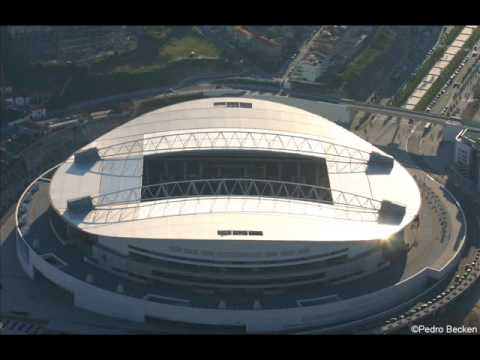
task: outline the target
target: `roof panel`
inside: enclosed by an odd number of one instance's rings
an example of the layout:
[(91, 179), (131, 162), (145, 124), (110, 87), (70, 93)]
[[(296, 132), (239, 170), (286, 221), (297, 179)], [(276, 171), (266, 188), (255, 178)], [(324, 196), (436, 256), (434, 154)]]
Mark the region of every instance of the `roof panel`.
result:
[[(173, 146), (178, 148), (211, 147), (213, 133), (218, 130), (230, 130), (230, 146), (242, 143), (244, 147), (269, 147), (283, 151), (290, 146), (297, 145), (297, 151), (308, 153), (312, 151), (336, 151), (352, 161), (352, 156), (362, 157), (361, 153), (341, 147), (346, 146), (369, 153), (373, 151), (386, 154), (354, 134), (320, 116), (287, 105), (259, 99), (233, 98), (212, 98), (185, 102), (160, 109), (144, 115), (113, 130), (86, 147), (96, 146), (100, 148), (137, 139), (137, 153), (101, 159), (88, 170), (72, 164), (72, 158), (60, 167), (53, 177), (50, 190), (53, 206), (62, 214), (69, 199), (139, 187), (142, 183), (143, 153), (163, 151)], [(85, 219), (77, 219), (66, 214), (67, 220), (90, 232), (107, 236), (127, 236), (145, 238), (215, 238), (220, 223), (231, 227), (257, 224), (266, 235), (261, 239), (322, 240), (344, 239), (359, 240), (373, 239), (398, 231), (414, 218), (419, 209), (420, 199), (418, 187), (405, 169), (395, 162), (392, 172), (387, 175), (367, 175), (362, 167), (354, 171), (335, 172), (335, 157), (318, 154), (327, 159), (331, 188), (381, 200), (407, 203), (406, 216), (399, 226), (377, 224), (372, 214), (367, 212), (356, 212), (336, 206), (281, 199), (254, 198), (244, 199), (226, 198), (208, 199), (192, 198), (180, 202), (167, 200), (129, 204), (107, 210), (93, 210)], [(247, 101), (252, 103), (252, 108), (225, 108), (212, 106), (215, 101)], [(162, 144), (155, 140), (176, 132), (183, 134), (175, 140), (176, 145), (165, 140)], [(233, 130), (248, 133), (243, 138), (238, 134), (233, 134)], [(320, 143), (316, 140), (329, 141), (333, 144)], [(392, 188), (402, 188), (402, 192), (392, 190)], [(261, 133), (278, 134), (282, 136), (266, 135)], [(299, 140), (302, 136), (313, 140)], [(185, 133), (196, 134), (192, 138)]]

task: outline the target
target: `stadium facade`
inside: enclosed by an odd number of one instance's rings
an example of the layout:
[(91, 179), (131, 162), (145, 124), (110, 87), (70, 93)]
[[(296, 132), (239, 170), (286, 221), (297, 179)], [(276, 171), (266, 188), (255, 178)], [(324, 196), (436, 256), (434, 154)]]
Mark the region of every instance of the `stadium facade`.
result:
[[(72, 294), (76, 306), (111, 316), (130, 320), (175, 324), (217, 332), (297, 331), (357, 321), (405, 304), (423, 290), (430, 280), (425, 276), (397, 275), (410, 240), (404, 230), (416, 225), (421, 205), (421, 194), (415, 181), (397, 161), (387, 154), (331, 121), (298, 108), (265, 100), (242, 98), (214, 98), (190, 101), (166, 107), (143, 115), (103, 135), (42, 176), (26, 190), (17, 207), (18, 234), (17, 249), (24, 270), (33, 278), (37, 271)], [(32, 207), (41, 215), (34, 221), (28, 219)], [(450, 268), (443, 267), (437, 278)]]

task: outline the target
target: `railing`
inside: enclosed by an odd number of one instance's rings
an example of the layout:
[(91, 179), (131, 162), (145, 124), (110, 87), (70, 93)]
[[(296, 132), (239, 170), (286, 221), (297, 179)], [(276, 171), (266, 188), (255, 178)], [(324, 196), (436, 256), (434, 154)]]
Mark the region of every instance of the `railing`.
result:
[(243, 196), (285, 198), (297, 200), (303, 200), (321, 203), (338, 205), (365, 210), (372, 212), (378, 212), (381, 205), (380, 201), (368, 197), (315, 185), (283, 181), (239, 178), (223, 178), (219, 179), (211, 179), (189, 180), (162, 183), (133, 188), (96, 196), (91, 199), (95, 207), (137, 202), (141, 199), (148, 199), (148, 201), (187, 197), (216, 196)]

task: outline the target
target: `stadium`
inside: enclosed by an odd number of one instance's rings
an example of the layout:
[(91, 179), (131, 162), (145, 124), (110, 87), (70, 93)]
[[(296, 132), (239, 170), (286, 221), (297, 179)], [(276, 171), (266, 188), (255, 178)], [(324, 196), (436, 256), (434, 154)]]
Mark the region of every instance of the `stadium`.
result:
[[(437, 252), (428, 246), (412, 246), (416, 238), (413, 234), (421, 227), (422, 194), (415, 180), (397, 160), (330, 120), (296, 107), (260, 99), (231, 97), (194, 100), (168, 106), (140, 116), (114, 129), (76, 152), (64, 162), (43, 174), (26, 189), (17, 206), (17, 253), (24, 270), (33, 279), (40, 274), (69, 293), (75, 306), (112, 317), (202, 332), (248, 333), (253, 332), (308, 332), (379, 317), (417, 300), (425, 290), (448, 275), (457, 261), (463, 242), (446, 239)], [(450, 228), (449, 235), (454, 240), (456, 229)]]

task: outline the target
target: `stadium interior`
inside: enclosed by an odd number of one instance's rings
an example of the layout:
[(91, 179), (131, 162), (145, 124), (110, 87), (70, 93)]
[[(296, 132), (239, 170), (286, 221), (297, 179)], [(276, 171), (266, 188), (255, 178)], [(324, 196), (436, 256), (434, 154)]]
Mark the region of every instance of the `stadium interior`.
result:
[[(157, 155), (144, 156), (142, 186), (146, 187), (166, 183), (172, 183), (172, 188), (168, 196), (180, 196), (182, 191), (187, 195), (207, 196), (212, 195), (261, 195), (255, 192), (261, 191), (262, 195), (281, 197), (296, 197), (288, 193), (288, 189), (281, 190), (280, 185), (299, 184), (313, 186), (318, 190), (316, 196), (306, 194), (296, 196), (310, 200), (316, 200), (332, 204), (332, 198), (330, 190), (330, 183), (325, 159), (317, 157), (302, 156), (291, 154), (266, 152), (262, 151), (232, 151), (210, 150), (208, 151), (196, 151)], [(203, 186), (212, 184), (202, 183), (195, 189), (189, 190), (188, 184), (197, 180), (226, 180), (224, 188), (218, 187), (218, 182), (214, 182), (213, 186)], [(261, 184), (265, 187), (260, 189), (253, 187), (243, 187), (234, 181), (243, 179), (259, 181), (255, 185)], [(167, 197), (165, 193), (142, 192), (142, 201), (149, 201), (158, 198)], [(173, 188), (175, 182), (178, 187)], [(320, 190), (321, 196), (317, 197)]]

